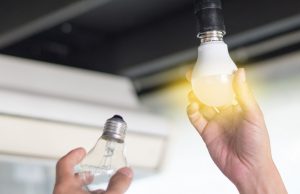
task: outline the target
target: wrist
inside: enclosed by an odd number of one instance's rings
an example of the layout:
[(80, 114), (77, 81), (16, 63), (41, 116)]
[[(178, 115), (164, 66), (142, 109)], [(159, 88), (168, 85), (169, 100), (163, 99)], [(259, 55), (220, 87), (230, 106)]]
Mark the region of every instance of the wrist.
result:
[(287, 194), (284, 184), (276, 167), (276, 166), (273, 161), (272, 161), (263, 167), (252, 170), (250, 170), (248, 176), (243, 180), (242, 180), (236, 184), (237, 189), (238, 189), (240, 194)]

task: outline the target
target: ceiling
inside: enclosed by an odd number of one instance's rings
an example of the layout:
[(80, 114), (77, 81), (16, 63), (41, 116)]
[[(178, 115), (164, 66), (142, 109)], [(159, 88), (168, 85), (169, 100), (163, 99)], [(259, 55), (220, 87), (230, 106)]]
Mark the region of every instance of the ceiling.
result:
[[(196, 22), (193, 12), (193, 0), (77, 0), (29, 0), (25, 1), (9, 0), (3, 0), (0, 7), (0, 52), (7, 54), (86, 69), (128, 76), (134, 80), (168, 70), (185, 62), (195, 60), (198, 42), (196, 38)], [(253, 0), (249, 1), (227, 0), (223, 2), (225, 22), (227, 29), (227, 42), (231, 50), (236, 50), (300, 29), (300, 1), (296, 0)], [(296, 47), (292, 44), (280, 49), (263, 54), (262, 56), (271, 56), (287, 50), (300, 48), (297, 41)], [(249, 59), (260, 58), (260, 54)]]

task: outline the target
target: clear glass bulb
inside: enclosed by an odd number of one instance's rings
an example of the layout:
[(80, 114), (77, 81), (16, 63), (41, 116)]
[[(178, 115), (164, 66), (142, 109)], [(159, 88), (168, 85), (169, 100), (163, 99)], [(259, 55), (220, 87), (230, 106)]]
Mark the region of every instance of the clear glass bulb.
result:
[(193, 71), (191, 81), (192, 87), (195, 94), (198, 99), (203, 103), (209, 106), (216, 107), (232, 104), (235, 98), (234, 92), (232, 86), (232, 74), (237, 68), (232, 60), (229, 55), (227, 45), (222, 41), (209, 41), (201, 44), (198, 49), (198, 58)]
[(124, 139), (126, 131), (126, 124), (122, 117), (117, 115), (107, 120), (105, 125), (103, 134), (98, 140), (96, 144), (88, 153), (81, 163), (75, 167), (75, 172), (79, 174), (81, 179), (85, 182), (89, 182), (89, 184), (85, 185), (85, 188), (90, 191), (94, 191), (100, 189), (106, 189), (110, 178), (117, 170), (123, 167), (127, 166), (127, 161), (124, 152), (125, 147), (124, 143)]

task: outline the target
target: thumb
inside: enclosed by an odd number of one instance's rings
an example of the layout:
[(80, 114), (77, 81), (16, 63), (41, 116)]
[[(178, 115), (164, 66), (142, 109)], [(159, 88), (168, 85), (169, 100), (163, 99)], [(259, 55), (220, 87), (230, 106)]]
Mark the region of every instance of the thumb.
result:
[(252, 113), (256, 114), (261, 113), (260, 109), (246, 81), (246, 76), (244, 68), (239, 68), (235, 73), (233, 81), (233, 86), (236, 96), (238, 102), (244, 112), (252, 114)]
[(107, 190), (105, 193), (108, 194), (122, 194), (126, 192), (130, 185), (133, 177), (133, 173), (131, 169), (129, 168), (126, 167), (119, 169), (114, 176), (111, 177)]
[(63, 157), (57, 162), (56, 169), (56, 174), (57, 176), (56, 180), (59, 181), (59, 180), (69, 176), (74, 176), (74, 166), (80, 162), (82, 160), (86, 153), (84, 149), (82, 148), (78, 148), (71, 151)]

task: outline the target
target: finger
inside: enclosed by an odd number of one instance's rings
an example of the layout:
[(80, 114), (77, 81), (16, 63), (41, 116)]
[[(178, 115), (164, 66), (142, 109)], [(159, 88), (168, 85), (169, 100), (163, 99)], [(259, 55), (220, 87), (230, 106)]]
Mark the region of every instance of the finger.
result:
[(199, 110), (199, 105), (196, 103), (192, 103), (187, 107), (187, 111), (188, 117), (193, 126), (194, 126), (199, 133), (201, 135), (204, 129), (207, 124), (207, 121), (203, 116)]
[(208, 123), (208, 122), (205, 117), (201, 114), (198, 107), (197, 108), (197, 104), (191, 104), (188, 108), (188, 115), (191, 122), (198, 132), (206, 144), (208, 144), (217, 136), (221, 133), (221, 130), (217, 127), (213, 127), (208, 130), (205, 129), (207, 129), (206, 127)]
[(189, 83), (191, 81), (192, 73), (192, 69), (189, 69), (186, 73), (186, 78)]
[(188, 99), (190, 103), (197, 102), (201, 107), (203, 105), (197, 98), (194, 93), (195, 92), (191, 91), (188, 93)]
[(115, 175), (111, 178), (106, 192), (104, 193), (109, 194), (122, 194), (126, 192), (130, 185), (133, 177), (133, 173), (131, 169), (126, 167), (124, 167), (117, 171)]
[(91, 172), (87, 171), (87, 172), (76, 173), (75, 176), (75, 178), (79, 185), (81, 186), (90, 184), (94, 179), (94, 177)]
[(56, 169), (57, 180), (61, 179), (62, 178), (70, 176), (74, 176), (74, 166), (80, 162), (84, 157), (86, 154), (85, 150), (82, 148), (78, 148), (71, 151), (63, 157), (57, 162)]
[(246, 81), (246, 77), (245, 70), (242, 68), (241, 68), (237, 70), (234, 76), (233, 85), (234, 91), (235, 91), (238, 102), (244, 112), (255, 113), (255, 114), (260, 113), (260, 109), (251, 91), (248, 86), (247, 82)]
[(92, 194), (104, 194), (105, 192), (105, 190), (100, 189), (92, 192), (90, 193)]
[(235, 125), (234, 124), (236, 119), (238, 119), (238, 116), (233, 114), (237, 112), (234, 111), (236, 110), (234, 106), (225, 106), (220, 110), (220, 114), (216, 115), (216, 117), (214, 119), (222, 128), (228, 132), (233, 130), (235, 128), (231, 126)]
[(218, 114), (219, 110), (214, 107), (205, 106), (201, 108), (200, 107), (200, 111), (205, 118), (210, 121), (211, 120)]
[(196, 103), (199, 105), (200, 109), (208, 106), (205, 105), (205, 104), (198, 100), (198, 99), (194, 93), (195, 92), (191, 91), (188, 93), (188, 100), (190, 103), (190, 104), (195, 102)]
[(191, 90), (188, 95), (188, 99), (190, 103), (190, 104), (197, 103), (199, 107), (199, 110), (206, 119), (210, 120), (215, 116), (217, 112), (214, 107), (207, 106), (198, 100), (194, 93)]

